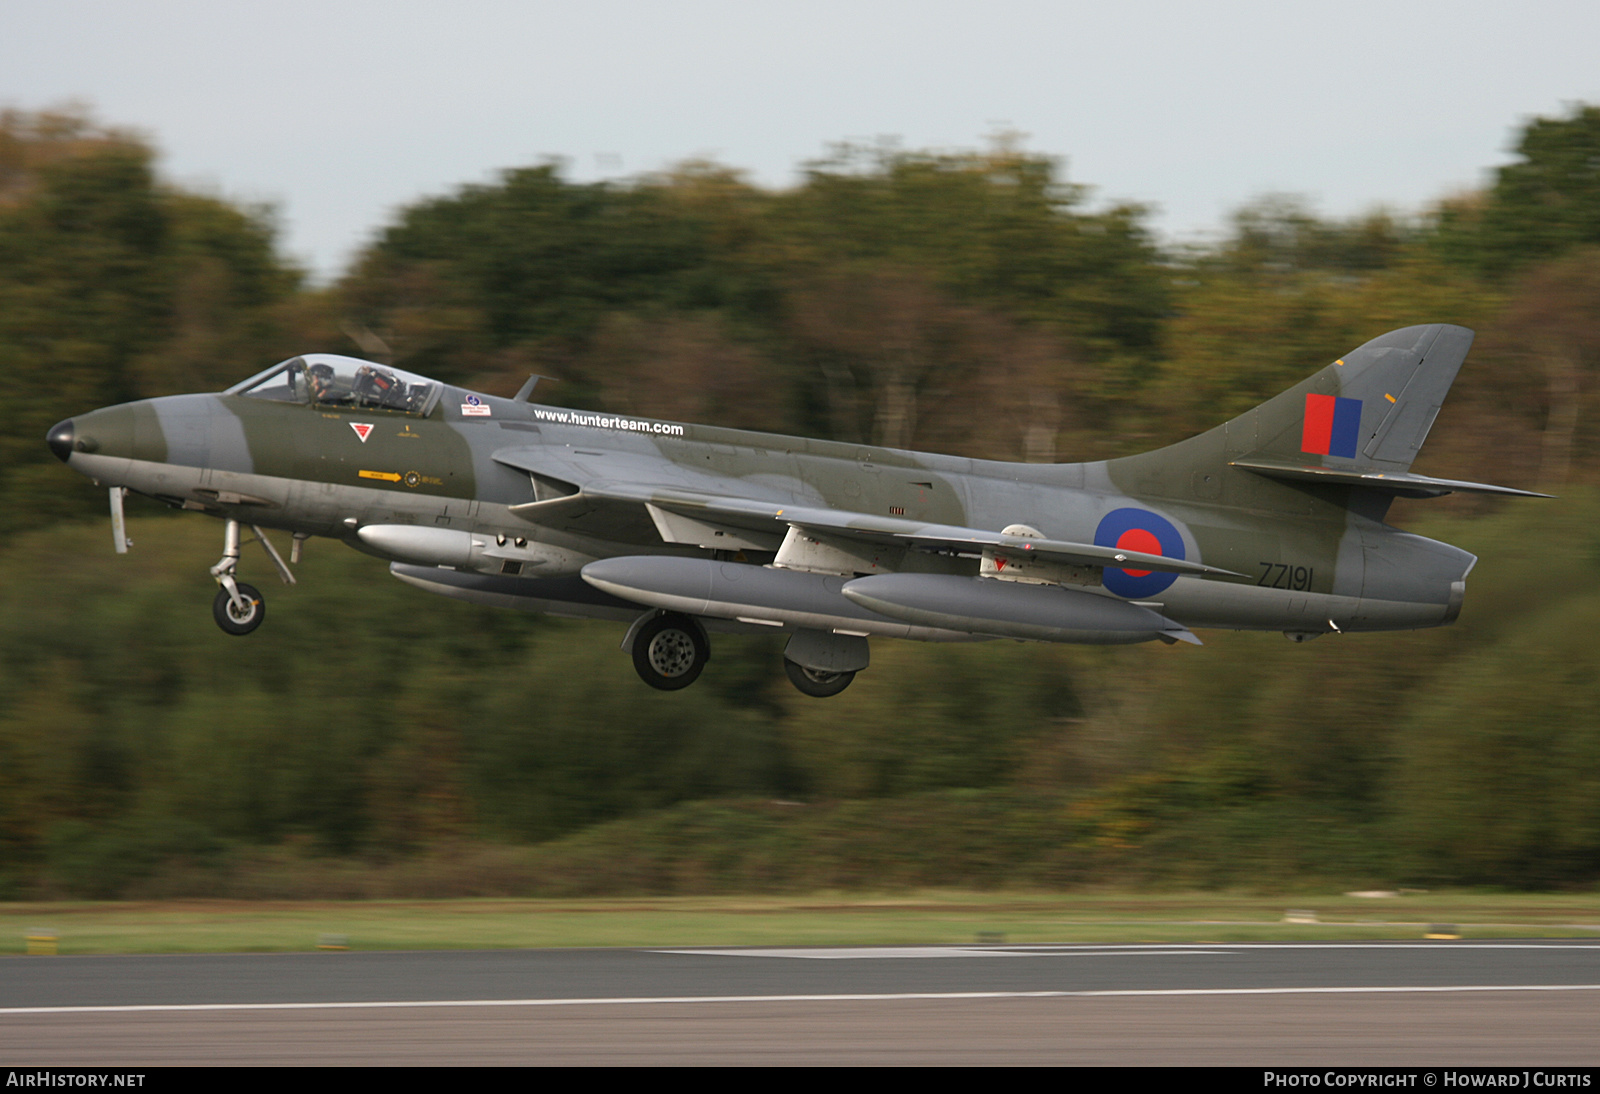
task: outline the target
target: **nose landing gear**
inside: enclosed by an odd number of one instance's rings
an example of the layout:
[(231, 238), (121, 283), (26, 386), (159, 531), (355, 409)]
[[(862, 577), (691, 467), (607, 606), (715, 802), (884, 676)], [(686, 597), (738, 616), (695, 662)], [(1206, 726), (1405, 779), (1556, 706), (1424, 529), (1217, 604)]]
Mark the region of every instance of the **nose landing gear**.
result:
[[(236, 581), (235, 574), (240, 555), (240, 523), (229, 518), (225, 526), (223, 557), (209, 571), (221, 587), (213, 603), (213, 615), (219, 627), (230, 635), (242, 636), (252, 633), (265, 619), (265, 600), (254, 586)], [(256, 541), (261, 543), (285, 584), (295, 585), (295, 578), (260, 527), (251, 525)], [(297, 554), (299, 545), (298, 538), (295, 544)]]
[(265, 614), (264, 600), (258, 590), (252, 585), (230, 581), (232, 588), (220, 588), (213, 604), (213, 615), (220, 628), (229, 634), (239, 636), (249, 634), (259, 627), (264, 620)]

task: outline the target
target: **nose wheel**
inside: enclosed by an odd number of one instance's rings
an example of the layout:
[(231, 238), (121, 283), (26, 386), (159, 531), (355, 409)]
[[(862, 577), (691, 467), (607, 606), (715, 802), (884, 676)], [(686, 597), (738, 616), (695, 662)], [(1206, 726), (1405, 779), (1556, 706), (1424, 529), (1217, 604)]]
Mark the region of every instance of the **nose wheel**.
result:
[(235, 582), (232, 592), (226, 588), (219, 589), (213, 604), (213, 613), (218, 626), (228, 634), (239, 636), (249, 634), (258, 628), (265, 619), (265, 603), (259, 591), (252, 585)]
[[(236, 581), (235, 574), (240, 555), (240, 524), (234, 520), (227, 520), (225, 530), (224, 555), (209, 571), (221, 587), (213, 603), (213, 615), (219, 627), (228, 634), (238, 636), (250, 634), (260, 626), (265, 616), (264, 598), (254, 586)], [(280, 556), (260, 528), (252, 526), (255, 535), (273, 562), (285, 584), (294, 584), (295, 580)], [(295, 543), (296, 555), (300, 544), (298, 538)]]

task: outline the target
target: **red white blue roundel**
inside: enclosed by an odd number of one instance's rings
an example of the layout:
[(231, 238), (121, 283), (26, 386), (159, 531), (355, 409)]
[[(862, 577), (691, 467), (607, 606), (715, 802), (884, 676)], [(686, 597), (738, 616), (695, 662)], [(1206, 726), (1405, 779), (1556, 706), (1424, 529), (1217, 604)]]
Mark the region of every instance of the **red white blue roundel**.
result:
[[(1100, 522), (1095, 532), (1094, 543), (1099, 546), (1166, 556), (1181, 560), (1186, 557), (1183, 539), (1177, 528), (1168, 520), (1150, 511), (1134, 508), (1119, 508), (1107, 514)], [(1175, 573), (1134, 569), (1117, 569), (1108, 567), (1103, 570), (1104, 585), (1111, 592), (1130, 599), (1144, 599), (1164, 591), (1177, 579)]]

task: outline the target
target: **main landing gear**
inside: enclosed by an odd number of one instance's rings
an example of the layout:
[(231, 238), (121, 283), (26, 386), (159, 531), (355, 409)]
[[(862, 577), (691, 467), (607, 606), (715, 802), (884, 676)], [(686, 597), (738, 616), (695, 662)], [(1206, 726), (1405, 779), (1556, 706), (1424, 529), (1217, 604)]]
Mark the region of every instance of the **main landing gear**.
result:
[[(223, 557), (209, 571), (221, 587), (213, 603), (213, 615), (219, 627), (228, 634), (238, 636), (248, 635), (257, 629), (264, 620), (266, 610), (263, 596), (254, 586), (236, 581), (235, 574), (240, 555), (240, 523), (229, 518), (226, 522)], [(251, 525), (256, 541), (261, 543), (285, 584), (295, 585), (295, 578), (260, 527)], [(294, 553), (298, 555), (299, 541), (297, 536)]]
[(807, 696), (818, 698), (828, 698), (839, 694), (848, 687), (856, 675), (854, 671), (842, 672), (828, 672), (811, 669), (785, 658), (784, 665), (787, 676), (795, 688)]
[(689, 686), (698, 678), (710, 656), (709, 641), (701, 625), (690, 617), (675, 613), (663, 613), (645, 620), (632, 636), (631, 652), (635, 668), (645, 683), (660, 690), (676, 690)]
[[(709, 638), (699, 620), (684, 614), (664, 611), (639, 617), (624, 640), (624, 649), (630, 652), (637, 673), (646, 684), (659, 690), (672, 691), (687, 687), (699, 677), (710, 656)], [(788, 679), (802, 694), (819, 699), (836, 696), (846, 689), (869, 660), (866, 641), (863, 636), (801, 631), (792, 635), (783, 660)]]

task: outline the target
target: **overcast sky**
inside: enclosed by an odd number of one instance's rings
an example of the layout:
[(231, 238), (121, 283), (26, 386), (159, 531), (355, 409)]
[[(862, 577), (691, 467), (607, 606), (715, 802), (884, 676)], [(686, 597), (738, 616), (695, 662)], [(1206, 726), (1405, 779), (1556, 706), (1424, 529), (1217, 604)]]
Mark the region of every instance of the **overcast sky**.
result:
[(1325, 215), (1352, 215), (1380, 204), (1411, 212), (1449, 192), (1482, 185), (1527, 117), (1561, 113), (1574, 101), (1600, 102), (1600, 4), (1592, 0), (1349, 0), (1311, 5), (1282, 0), (918, 3), (828, 0), (586, 0), (428, 0), (277, 0), (247, 4), (221, 0), (0, 0), (0, 105), (31, 110), (80, 100), (102, 121), (140, 130), (160, 148), (166, 177), (233, 199), (276, 204), (288, 252), (323, 278), (332, 276), (403, 204), (557, 155), (576, 179), (631, 176), (693, 157), (713, 157), (770, 186), (786, 185), (833, 141), (896, 138), (907, 148), (973, 149), (1001, 127), (1027, 134), (1026, 148), (1064, 158), (1070, 179), (1093, 186), (1096, 202), (1148, 202), (1162, 231), (1180, 239), (1220, 230), (1230, 210), (1265, 192), (1302, 193)]

